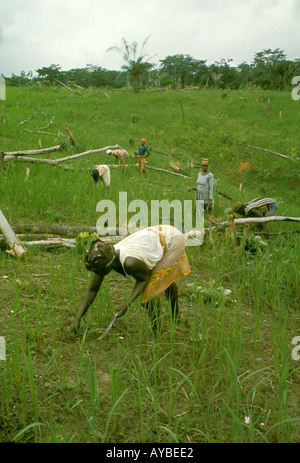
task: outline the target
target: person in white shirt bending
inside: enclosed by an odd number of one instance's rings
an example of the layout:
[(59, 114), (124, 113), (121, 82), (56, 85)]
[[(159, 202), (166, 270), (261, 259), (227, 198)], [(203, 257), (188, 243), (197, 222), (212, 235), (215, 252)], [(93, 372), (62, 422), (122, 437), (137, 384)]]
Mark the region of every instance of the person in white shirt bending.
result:
[(86, 291), (76, 316), (70, 327), (71, 331), (79, 328), (81, 318), (92, 304), (106, 275), (114, 270), (125, 277), (130, 274), (136, 281), (129, 299), (120, 306), (115, 313), (120, 317), (124, 315), (130, 305), (141, 295), (141, 304), (147, 308), (151, 321), (152, 330), (156, 331), (160, 310), (159, 296), (164, 292), (171, 305), (172, 315), (177, 321), (180, 317), (178, 299), (178, 289), (175, 280), (190, 273), (190, 267), (185, 250), (186, 246), (186, 236), (174, 227), (169, 225), (159, 225), (140, 230), (125, 238), (114, 246), (107, 245), (99, 239), (92, 243), (85, 255), (84, 261), (86, 268), (94, 273), (90, 284)]

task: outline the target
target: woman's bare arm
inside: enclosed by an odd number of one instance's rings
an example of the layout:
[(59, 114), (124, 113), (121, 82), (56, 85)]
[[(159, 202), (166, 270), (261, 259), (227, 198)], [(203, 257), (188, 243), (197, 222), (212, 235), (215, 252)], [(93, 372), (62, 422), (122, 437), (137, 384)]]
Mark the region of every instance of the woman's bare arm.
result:
[(98, 274), (94, 273), (91, 282), (86, 291), (83, 298), (76, 316), (73, 322), (70, 327), (71, 331), (72, 330), (78, 329), (80, 322), (81, 318), (92, 304), (99, 290), (105, 275), (106, 274)]

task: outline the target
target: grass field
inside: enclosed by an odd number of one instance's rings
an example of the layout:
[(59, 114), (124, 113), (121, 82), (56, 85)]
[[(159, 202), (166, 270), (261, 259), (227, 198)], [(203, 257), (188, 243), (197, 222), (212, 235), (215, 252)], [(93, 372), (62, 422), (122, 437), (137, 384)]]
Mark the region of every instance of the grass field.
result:
[[(300, 335), (299, 310), (299, 238), (296, 232), (262, 237), (266, 245), (249, 253), (220, 233), (215, 233), (213, 246), (206, 237), (202, 247), (188, 247), (187, 252), (192, 272), (179, 285), (181, 310), (185, 318), (175, 326), (168, 316), (168, 307), (165, 302), (158, 340), (153, 338), (146, 312), (137, 301), (123, 318), (119, 319), (104, 340), (97, 340), (110, 321), (114, 310), (131, 291), (132, 283), (115, 273), (108, 276), (95, 302), (82, 321), (78, 335), (71, 334), (68, 329), (91, 277), (84, 267), (82, 257), (72, 249), (31, 248), (23, 260), (16, 260), (0, 249), (0, 283), (1, 305), (0, 334), (6, 340), (6, 361), (0, 361), (0, 441), (35, 442), (127, 442), (131, 443), (270, 442), (298, 442), (300, 437), (299, 362), (292, 355), (294, 338)], [(5, 152), (53, 146), (66, 140), (66, 125), (70, 128), (79, 146), (75, 148), (68, 144), (63, 152), (51, 155), (51, 159), (117, 144), (130, 152), (127, 170), (111, 168), (112, 183), (108, 192), (100, 185), (95, 188), (88, 170), (95, 164), (112, 162), (106, 153), (89, 155), (57, 167), (8, 161), (0, 172), (0, 207), (10, 224), (50, 224), (95, 226), (99, 215), (95, 209), (100, 199), (112, 199), (117, 205), (119, 192), (127, 192), (127, 200), (193, 199), (186, 187), (194, 186), (198, 170), (189, 168), (184, 160), (180, 164), (188, 179), (148, 169), (146, 176), (140, 174), (131, 155), (143, 136), (152, 150), (148, 165), (170, 170), (171, 154), (199, 164), (202, 157), (208, 157), (215, 180), (215, 221), (227, 219), (225, 211), (237, 199), (245, 201), (261, 196), (272, 196), (279, 204), (277, 215), (299, 217), (299, 113), (300, 103), (292, 100), (290, 93), (255, 90), (227, 91), (143, 92), (137, 95), (128, 91), (86, 90), (74, 94), (63, 88), (7, 88), (6, 101), (0, 104), (0, 149)], [(277, 221), (269, 226), (271, 232), (298, 230), (298, 224)], [(260, 147), (289, 156), (291, 160), (245, 145)], [(250, 162), (250, 170), (238, 170), (241, 162)], [(217, 189), (232, 197), (232, 201), (216, 193)], [(44, 129), (55, 115), (55, 123)], [(24, 179), (29, 166), (29, 180)]]

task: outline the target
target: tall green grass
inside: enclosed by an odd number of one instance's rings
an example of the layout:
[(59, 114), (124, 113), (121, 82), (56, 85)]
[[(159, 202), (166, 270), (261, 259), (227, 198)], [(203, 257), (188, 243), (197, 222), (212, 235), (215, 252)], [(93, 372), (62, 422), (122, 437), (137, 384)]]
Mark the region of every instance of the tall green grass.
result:
[[(161, 330), (153, 337), (146, 311), (136, 302), (124, 317), (118, 320), (107, 336), (99, 342), (99, 337), (111, 319), (114, 308), (129, 294), (132, 284), (115, 274), (108, 276), (94, 304), (82, 321), (80, 335), (69, 335), (68, 327), (77, 310), (91, 275), (84, 269), (82, 258), (69, 249), (51, 251), (32, 249), (24, 261), (16, 261), (2, 251), (0, 257), (0, 276), (1, 306), (0, 335), (6, 336), (7, 360), (0, 362), (0, 440), (27, 442), (297, 442), (299, 438), (299, 413), (297, 389), (300, 365), (291, 356), (293, 337), (299, 335), (299, 239), (295, 233), (270, 238), (261, 252), (245, 251), (221, 234), (214, 234), (214, 246), (206, 240), (201, 247), (186, 249), (192, 271), (180, 288), (180, 306), (185, 318), (176, 325), (169, 316), (168, 303), (162, 299)], [(153, 148), (148, 165), (169, 169), (170, 158), (156, 152), (173, 153), (198, 164), (202, 156), (209, 157), (216, 182), (215, 187), (236, 199), (247, 200), (264, 194), (279, 200), (279, 215), (300, 216), (297, 201), (298, 163), (240, 145), (241, 143), (263, 147), (288, 155), (298, 153), (296, 104), (287, 93), (252, 91), (230, 92), (225, 96), (219, 91), (143, 93), (135, 96), (129, 92), (109, 92), (110, 100), (101, 92), (88, 90), (73, 96), (65, 89), (9, 89), (1, 108), (0, 147), (3, 151), (38, 148), (39, 138), (44, 148), (65, 140), (65, 127), (70, 126), (81, 151), (119, 143), (132, 154), (142, 135)], [(189, 170), (183, 160), (180, 167), (192, 178), (186, 179), (148, 169), (145, 177), (138, 172), (130, 156), (128, 170), (111, 169), (112, 183), (109, 191), (94, 186), (88, 169), (95, 164), (112, 162), (106, 153), (71, 162), (67, 171), (62, 167), (6, 163), (0, 174), (0, 208), (11, 223), (27, 223), (83, 225), (95, 226), (98, 218), (96, 206), (100, 199), (110, 199), (118, 205), (118, 191), (127, 191), (128, 201), (143, 199), (149, 204), (152, 199), (194, 199), (186, 188), (194, 185), (198, 169)], [(215, 216), (223, 220), (232, 201), (215, 194)], [(29, 132), (46, 125), (54, 114), (56, 122), (48, 130), (52, 135)], [(296, 229), (295, 224), (271, 224), (271, 231)], [(237, 170), (242, 161), (251, 162), (250, 172)], [(229, 299), (224, 297), (221, 288), (231, 290)], [(25, 181), (26, 167), (30, 167), (29, 180)], [(67, 147), (68, 154), (77, 152), (73, 147)], [(180, 100), (183, 107), (185, 120), (183, 124)], [(129, 146), (129, 139), (134, 139), (135, 147)]]

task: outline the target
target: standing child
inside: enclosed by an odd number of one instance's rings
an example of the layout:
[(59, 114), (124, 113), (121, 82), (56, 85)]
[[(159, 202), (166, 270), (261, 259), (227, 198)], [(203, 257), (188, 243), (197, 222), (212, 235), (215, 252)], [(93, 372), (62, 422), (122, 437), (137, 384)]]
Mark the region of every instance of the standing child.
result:
[(145, 145), (146, 141), (145, 138), (141, 138), (141, 143), (138, 149), (137, 157), (138, 161), (138, 167), (140, 172), (146, 173), (146, 159), (151, 153), (151, 147), (149, 151), (148, 149)]

